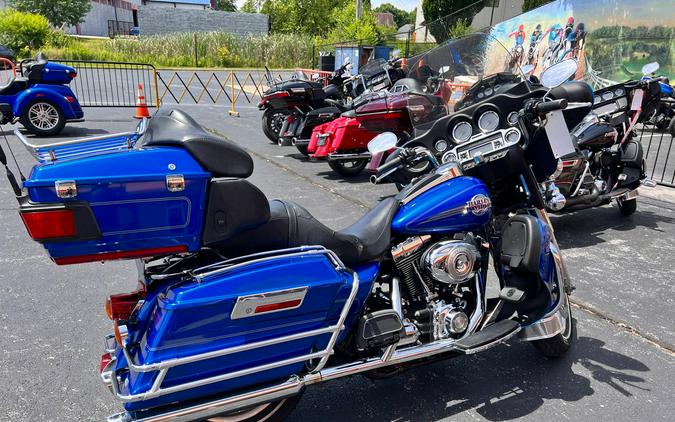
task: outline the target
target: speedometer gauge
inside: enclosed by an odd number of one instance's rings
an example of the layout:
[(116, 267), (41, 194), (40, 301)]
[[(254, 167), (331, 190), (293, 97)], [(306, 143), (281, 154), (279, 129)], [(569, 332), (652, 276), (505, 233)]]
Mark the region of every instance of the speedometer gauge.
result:
[(602, 99), (603, 101), (607, 101), (611, 100), (614, 96), (614, 94), (610, 91), (608, 91), (602, 94)]
[(618, 88), (614, 90), (614, 95), (618, 97), (623, 96), (624, 94), (624, 90), (622, 88)]
[(478, 125), (480, 129), (484, 132), (491, 132), (497, 129), (499, 125), (500, 121), (499, 115), (494, 111), (489, 111), (485, 112), (481, 115), (478, 120)]
[(465, 121), (463, 121), (454, 126), (452, 130), (452, 136), (454, 140), (458, 143), (466, 142), (470, 139), (473, 132), (472, 125)]

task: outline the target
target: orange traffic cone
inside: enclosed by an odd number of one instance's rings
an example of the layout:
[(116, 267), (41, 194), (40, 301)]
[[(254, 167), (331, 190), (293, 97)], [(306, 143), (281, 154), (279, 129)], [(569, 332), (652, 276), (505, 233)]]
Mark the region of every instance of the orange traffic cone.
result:
[(146, 118), (151, 118), (148, 108), (143, 91), (143, 87), (140, 82), (138, 85), (138, 91), (136, 103), (136, 107), (135, 118), (139, 119)]

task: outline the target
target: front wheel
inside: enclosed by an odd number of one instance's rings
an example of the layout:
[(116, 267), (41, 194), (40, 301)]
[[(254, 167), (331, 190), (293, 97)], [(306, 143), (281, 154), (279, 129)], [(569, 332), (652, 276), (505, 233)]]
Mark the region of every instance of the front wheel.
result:
[(29, 102), (24, 109), (20, 121), (23, 126), (31, 133), (40, 137), (56, 135), (62, 131), (66, 123), (66, 119), (64, 114), (60, 107), (48, 100), (40, 99), (36, 99)]
[(617, 204), (622, 215), (627, 216), (629, 216), (636, 212), (637, 206), (637, 200), (635, 197), (634, 199), (626, 200), (621, 200), (617, 201)]
[(368, 159), (354, 159), (356, 160), (344, 161), (327, 161), (332, 170), (344, 177), (354, 177), (361, 173), (364, 170), (368, 163)]
[(273, 402), (260, 405), (234, 412), (218, 415), (208, 419), (209, 422), (280, 422), (286, 419), (295, 408), (300, 400), (302, 393), (295, 396)]
[(262, 128), (264, 133), (271, 143), (277, 144), (279, 141), (279, 134), (286, 118), (290, 114), (285, 110), (279, 110), (271, 108), (267, 108), (263, 114), (262, 119)]
[(532, 341), (533, 346), (542, 354), (548, 358), (559, 358), (565, 355), (572, 346), (576, 336), (576, 327), (575, 322), (572, 317), (571, 306), (569, 299), (569, 297), (565, 296), (565, 304), (563, 309), (565, 317), (565, 327), (561, 332), (552, 337), (545, 339)]

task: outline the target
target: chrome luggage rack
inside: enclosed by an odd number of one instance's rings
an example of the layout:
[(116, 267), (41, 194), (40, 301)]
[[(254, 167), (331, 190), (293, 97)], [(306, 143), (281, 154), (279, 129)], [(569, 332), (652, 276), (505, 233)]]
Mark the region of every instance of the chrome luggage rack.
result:
[[(201, 282), (211, 276), (220, 275), (241, 268), (263, 262), (320, 254), (325, 255), (338, 272), (349, 271), (353, 277), (350, 293), (340, 313), (338, 320), (334, 325), (267, 340), (167, 360), (149, 364), (136, 365), (124, 338), (121, 348), (127, 362), (128, 370), (135, 372), (158, 372), (150, 389), (142, 393), (134, 394), (124, 394), (119, 384), (121, 380), (113, 369), (101, 376), (104, 382), (109, 385), (117, 399), (124, 402), (132, 402), (145, 400), (202, 386), (315, 359), (320, 359), (312, 371), (314, 374), (324, 368), (332, 352), (340, 332), (344, 329), (344, 323), (358, 291), (359, 281), (357, 273), (347, 269), (334, 252), (321, 246), (305, 246), (301, 247), (285, 249), (255, 254), (224, 261), (194, 270), (190, 274)], [(162, 384), (169, 369), (178, 366), (269, 346), (324, 334), (332, 334), (325, 349), (311, 353), (257, 366), (168, 387), (162, 388)], [(109, 335), (106, 339), (106, 351), (114, 351), (114, 347), (107, 342), (113, 339)], [(114, 364), (109, 366), (114, 369)]]
[(76, 159), (105, 153), (116, 152), (133, 149), (141, 135), (137, 132), (126, 132), (85, 138), (72, 140), (61, 141), (45, 144), (33, 144), (16, 129), (13, 133), (22, 143), (33, 157), (43, 164), (51, 163), (60, 160)]

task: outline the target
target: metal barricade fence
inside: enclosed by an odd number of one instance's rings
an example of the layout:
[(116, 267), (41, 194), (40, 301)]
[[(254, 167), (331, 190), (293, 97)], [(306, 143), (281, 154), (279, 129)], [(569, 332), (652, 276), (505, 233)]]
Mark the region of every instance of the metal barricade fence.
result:
[(157, 88), (157, 72), (154, 66), (144, 63), (110, 62), (75, 60), (52, 60), (54, 61), (75, 68), (78, 76), (69, 84), (83, 107), (135, 107), (139, 83), (143, 87), (145, 99), (149, 107), (158, 107), (160, 103)]
[(638, 131), (638, 138), (643, 145), (646, 175), (659, 184), (671, 187), (675, 187), (675, 148), (673, 148), (674, 138), (665, 130), (659, 130), (654, 126), (648, 125), (644, 125)]

